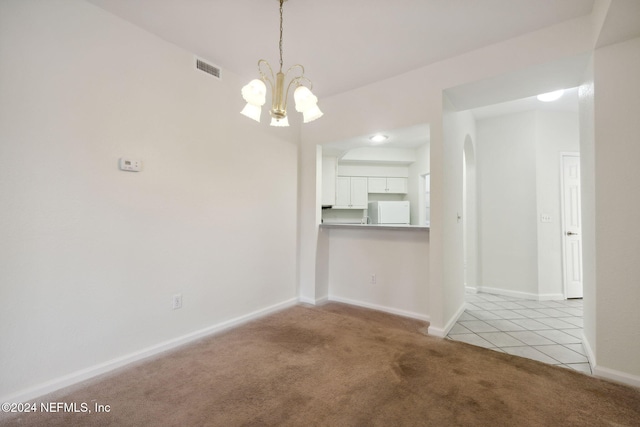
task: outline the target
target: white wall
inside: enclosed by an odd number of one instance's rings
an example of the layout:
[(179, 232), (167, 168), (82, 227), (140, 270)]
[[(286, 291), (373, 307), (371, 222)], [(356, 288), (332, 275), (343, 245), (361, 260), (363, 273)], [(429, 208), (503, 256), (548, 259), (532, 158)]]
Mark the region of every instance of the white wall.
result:
[[(331, 300), (342, 301), (374, 308), (421, 319), (428, 320), (429, 247), (427, 230), (391, 230), (371, 228), (330, 228), (329, 233), (329, 296)], [(372, 274), (376, 274), (376, 284), (370, 282)], [(321, 233), (326, 233), (324, 226)]]
[(370, 163), (348, 163), (341, 160), (338, 163), (338, 176), (350, 176), (373, 177), (408, 177), (408, 166), (404, 165), (386, 165)]
[(640, 37), (625, 42), (597, 49), (594, 56), (595, 120), (595, 204), (596, 272), (596, 352), (597, 360), (596, 373), (612, 377), (619, 376), (640, 386), (640, 287), (638, 283), (640, 276), (640, 264), (637, 257), (640, 252), (640, 229), (636, 226), (640, 213), (640, 170), (637, 166), (640, 150), (639, 138), (640, 132), (640, 88), (637, 83), (640, 72)]
[[(221, 81), (194, 69), (193, 56), (83, 1), (4, 1), (0, 2), (0, 193), (2, 200), (0, 214), (0, 290), (4, 307), (0, 312), (0, 365), (2, 369), (0, 395), (30, 397), (95, 373), (175, 339), (295, 299), (297, 147), (237, 113), (243, 106), (238, 90), (243, 82), (225, 70)], [(142, 173), (120, 172), (116, 165), (122, 155), (144, 161)], [(183, 293), (183, 309), (171, 311), (171, 295)]]
[[(532, 111), (482, 120), (478, 121), (478, 162), (480, 190), (481, 289), (540, 299), (563, 299), (562, 242), (560, 180), (560, 153), (579, 151), (578, 118), (576, 113), (551, 111)], [(543, 213), (550, 215), (553, 221), (542, 223), (539, 216)]]
[(482, 120), (477, 122), (477, 159), (479, 202), (479, 248), (481, 254), (480, 269), (480, 283), (482, 287), (509, 291), (526, 295), (536, 295), (538, 289), (536, 198), (536, 125), (535, 112), (524, 112)]
[(478, 283), (478, 260), (479, 256), (478, 245), (478, 214), (477, 175), (476, 142), (471, 135), (467, 135), (463, 146), (464, 158), (464, 175), (463, 179), (464, 183), (463, 197), (464, 249), (465, 275), (464, 280), (465, 288), (472, 291), (477, 291)]
[(596, 332), (596, 304), (597, 300), (596, 285), (596, 245), (595, 229), (596, 219), (595, 204), (596, 200), (595, 189), (595, 149), (593, 61), (591, 60), (587, 70), (585, 71), (584, 82), (579, 89), (579, 122), (581, 165), (581, 194), (583, 274), (583, 310), (584, 332), (583, 345), (589, 354), (591, 363), (595, 366), (594, 353), (597, 345)]
[(373, 163), (377, 162), (392, 163), (406, 164), (414, 162), (416, 153), (414, 149), (409, 148), (387, 147), (358, 147), (350, 150), (343, 154), (340, 159), (341, 163), (350, 162), (368, 162)]
[[(443, 287), (441, 297), (430, 298), (432, 312), (436, 311), (433, 306), (437, 304), (442, 307), (441, 320), (429, 328), (430, 333), (444, 336), (455, 323), (464, 310), (464, 296), (465, 292), (464, 277), (464, 224), (462, 216), (463, 212), (463, 173), (464, 145), (467, 140), (476, 141), (476, 124), (471, 111), (455, 112), (445, 93), (443, 99), (443, 161), (446, 166), (447, 172), (445, 186), (446, 190), (442, 195), (441, 205), (443, 210), (440, 220), (444, 238), (442, 251), (443, 257)], [(431, 205), (435, 207), (436, 199)], [(437, 223), (434, 217), (432, 224)], [(444, 326), (439, 328), (438, 323)]]

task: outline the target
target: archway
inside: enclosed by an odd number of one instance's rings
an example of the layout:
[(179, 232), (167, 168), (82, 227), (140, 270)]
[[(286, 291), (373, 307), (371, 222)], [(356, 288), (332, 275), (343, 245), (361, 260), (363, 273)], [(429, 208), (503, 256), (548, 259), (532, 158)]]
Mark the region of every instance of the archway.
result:
[(467, 290), (474, 292), (477, 290), (477, 275), (478, 261), (477, 238), (477, 197), (476, 174), (476, 160), (474, 144), (470, 135), (466, 135), (463, 149), (463, 219), (463, 242), (464, 264), (464, 283)]

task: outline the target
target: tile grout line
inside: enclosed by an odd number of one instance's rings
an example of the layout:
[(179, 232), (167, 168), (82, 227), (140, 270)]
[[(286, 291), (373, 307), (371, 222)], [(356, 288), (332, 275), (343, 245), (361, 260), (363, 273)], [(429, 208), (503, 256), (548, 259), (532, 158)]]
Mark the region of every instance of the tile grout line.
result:
[[(468, 295), (466, 299), (467, 306), (462, 316), (454, 326), (451, 331), (458, 329), (458, 332), (450, 332), (447, 338), (466, 342), (493, 350), (518, 355), (531, 358), (550, 364), (576, 370), (590, 374), (591, 368), (587, 373), (583, 368), (588, 364), (588, 360), (584, 354), (569, 347), (566, 345), (581, 345), (581, 339), (564, 331), (574, 330), (580, 331), (583, 317), (576, 314), (582, 312), (582, 302), (521, 300), (516, 298), (479, 293)], [(526, 342), (518, 338), (518, 332), (525, 332), (534, 335), (539, 343), (527, 344), (531, 339)], [(479, 334), (496, 334), (493, 341), (484, 337)], [(506, 318), (494, 313), (495, 310), (504, 316), (521, 316), (518, 318)], [(547, 352), (556, 355), (553, 357), (540, 349), (548, 346)], [(502, 340), (510, 343), (504, 345), (496, 345)], [(572, 311), (570, 312), (562, 311), (563, 307)], [(574, 362), (569, 360), (584, 360)], [(510, 353), (507, 349), (512, 349)]]

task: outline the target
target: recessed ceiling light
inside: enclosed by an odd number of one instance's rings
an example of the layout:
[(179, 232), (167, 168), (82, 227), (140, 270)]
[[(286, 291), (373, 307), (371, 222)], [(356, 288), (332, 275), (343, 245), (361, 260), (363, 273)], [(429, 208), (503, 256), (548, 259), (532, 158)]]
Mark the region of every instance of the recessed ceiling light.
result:
[(378, 134), (374, 135), (369, 138), (372, 142), (377, 143), (381, 143), (388, 139), (388, 136), (386, 135), (381, 134)]
[(543, 94), (538, 95), (537, 98), (539, 101), (546, 102), (550, 102), (558, 100), (563, 94), (564, 90), (560, 89), (562, 90), (559, 90)]

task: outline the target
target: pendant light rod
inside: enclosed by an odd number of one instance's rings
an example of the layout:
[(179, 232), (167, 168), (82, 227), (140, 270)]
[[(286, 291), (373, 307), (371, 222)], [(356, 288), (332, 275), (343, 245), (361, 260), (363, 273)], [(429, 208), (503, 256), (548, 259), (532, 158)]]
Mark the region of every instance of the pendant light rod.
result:
[(285, 0), (279, 0), (280, 2), (280, 6), (279, 10), (280, 16), (280, 33), (279, 44), (280, 64), (280, 72), (282, 71), (283, 63), (283, 4)]

